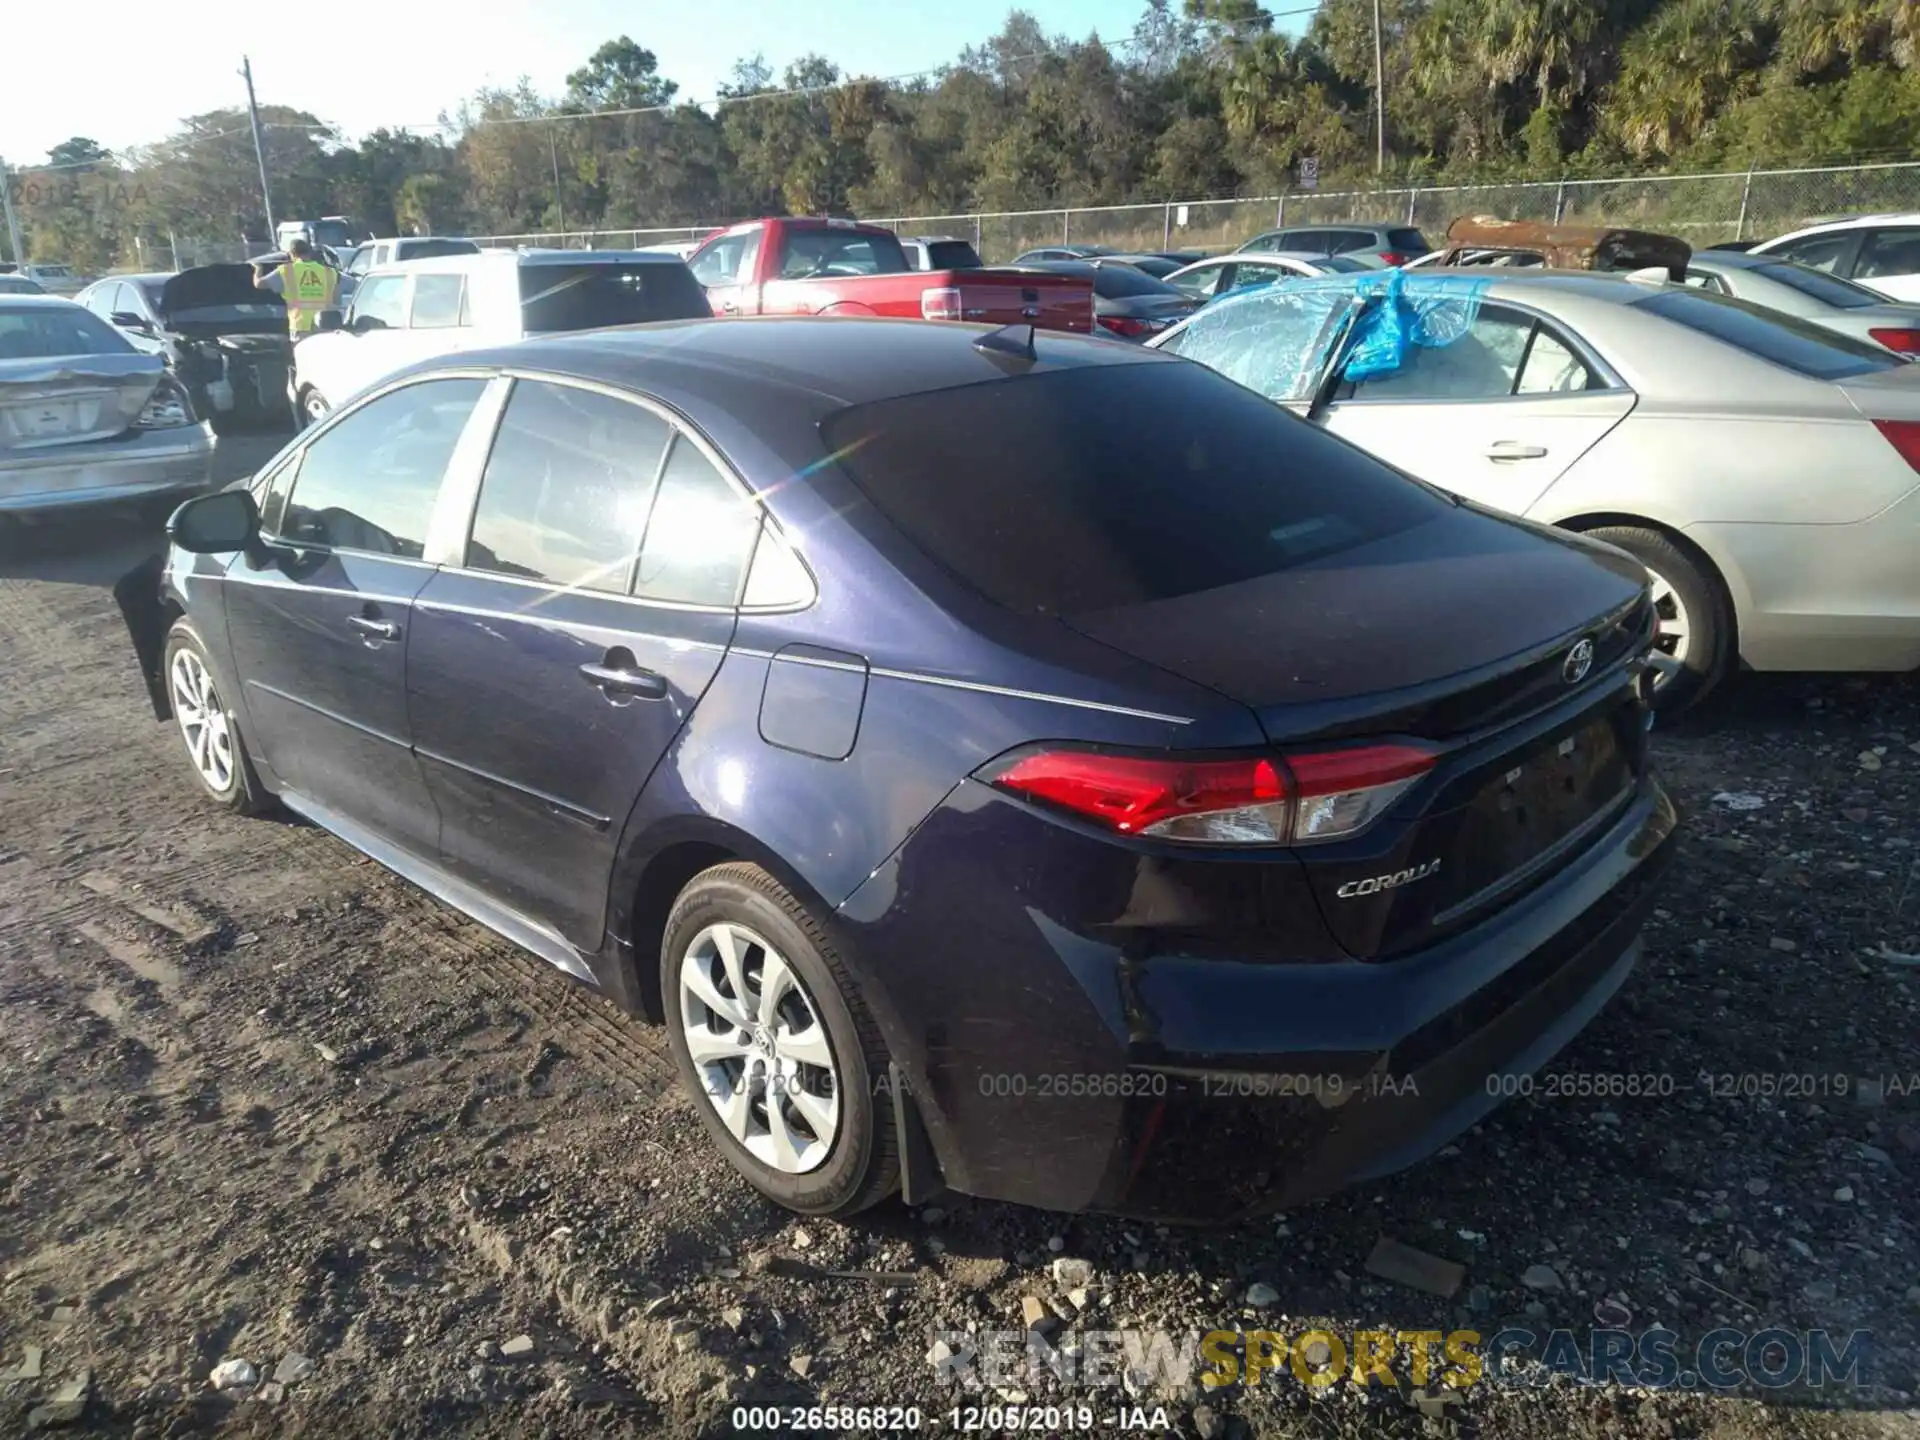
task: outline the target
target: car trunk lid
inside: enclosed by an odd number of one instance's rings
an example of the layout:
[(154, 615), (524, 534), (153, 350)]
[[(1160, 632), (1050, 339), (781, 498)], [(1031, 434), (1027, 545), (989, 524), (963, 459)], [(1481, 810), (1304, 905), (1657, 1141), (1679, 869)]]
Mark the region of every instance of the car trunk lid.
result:
[(157, 355), (132, 352), (31, 359), (0, 359), (0, 453), (26, 453), (114, 436), (124, 432), (145, 407), (165, 372), (164, 361)]
[(1088, 332), (1094, 328), (1093, 290), (1089, 282), (1080, 278), (1027, 271), (971, 269), (928, 273), (931, 285), (958, 291), (959, 319), (990, 324), (1031, 324), (1043, 329)]

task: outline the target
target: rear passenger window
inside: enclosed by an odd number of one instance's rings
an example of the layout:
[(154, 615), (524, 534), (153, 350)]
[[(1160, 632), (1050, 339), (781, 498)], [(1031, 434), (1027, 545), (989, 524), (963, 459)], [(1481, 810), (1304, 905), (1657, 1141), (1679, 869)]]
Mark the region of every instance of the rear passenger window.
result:
[(743, 568), (753, 549), (759, 523), (758, 509), (735, 489), (694, 444), (681, 435), (673, 445), (645, 533), (634, 594), (647, 599), (713, 606), (731, 606), (737, 602)]
[(345, 416), (306, 447), (286, 505), (281, 537), (295, 543), (413, 558), (422, 556), (428, 524), (448, 462), (486, 382), (477, 378), (423, 381), (390, 392)]
[(1592, 372), (1568, 345), (1543, 327), (1536, 328), (1515, 388), (1516, 395), (1551, 394), (1583, 391), (1593, 386)]
[(1777, 248), (1770, 252), (1820, 271), (1832, 273), (1837, 270), (1843, 258), (1853, 245), (1855, 237), (1851, 231), (1810, 237)]
[(643, 407), (593, 391), (545, 382), (520, 381), (509, 399), (484, 473), (466, 556), (467, 568), (575, 588), (626, 594), (659, 467), (671, 431), (666, 421)]
[(458, 325), (463, 307), (464, 281), (461, 275), (423, 275), (416, 277), (410, 321), (412, 328), (449, 328)]
[(1920, 229), (1871, 231), (1863, 245), (1854, 270), (1854, 278), (1865, 281), (1877, 278), (1920, 274)]

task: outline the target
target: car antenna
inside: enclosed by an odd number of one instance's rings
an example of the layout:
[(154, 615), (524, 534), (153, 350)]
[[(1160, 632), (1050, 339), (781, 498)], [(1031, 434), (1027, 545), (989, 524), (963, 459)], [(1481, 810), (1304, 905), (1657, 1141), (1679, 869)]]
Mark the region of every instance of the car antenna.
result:
[(1003, 355), (1031, 362), (1037, 362), (1039, 358), (1036, 346), (1036, 327), (1031, 323), (1014, 323), (1002, 327), (979, 337), (973, 342), (975, 348), (993, 355)]

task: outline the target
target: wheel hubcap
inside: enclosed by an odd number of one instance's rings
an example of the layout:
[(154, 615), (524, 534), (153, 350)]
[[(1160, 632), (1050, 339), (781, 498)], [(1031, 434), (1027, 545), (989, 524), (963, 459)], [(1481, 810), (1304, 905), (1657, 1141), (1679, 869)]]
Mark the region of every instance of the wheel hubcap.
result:
[(758, 1160), (781, 1173), (800, 1174), (816, 1169), (829, 1155), (841, 1118), (840, 1083), (835, 1060), (819, 1011), (796, 972), (767, 940), (743, 926), (723, 921), (701, 931), (687, 948), (680, 967), (680, 1002), (684, 1036), (705, 1097), (737, 1141)]
[(171, 666), (171, 689), (174, 712), (194, 766), (206, 784), (218, 793), (230, 788), (233, 776), (233, 743), (229, 720), (211, 678), (198, 654), (184, 648), (176, 653)]
[[(1657, 628), (1655, 648), (1683, 668), (1690, 658), (1693, 630), (1691, 616), (1677, 591), (1667, 579), (1656, 571), (1649, 570), (1652, 598), (1656, 612)], [(1655, 689), (1665, 686), (1677, 671), (1662, 668), (1655, 676)]]
[(323, 398), (316, 392), (309, 392), (306, 403), (306, 410), (308, 417), (316, 422), (328, 413), (329, 407)]

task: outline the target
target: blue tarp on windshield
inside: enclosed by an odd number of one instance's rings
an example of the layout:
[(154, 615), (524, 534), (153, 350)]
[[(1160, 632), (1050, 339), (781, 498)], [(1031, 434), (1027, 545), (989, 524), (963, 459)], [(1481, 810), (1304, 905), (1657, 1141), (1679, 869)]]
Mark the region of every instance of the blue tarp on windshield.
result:
[(1342, 334), (1356, 298), (1373, 301), (1360, 315), (1343, 371), (1344, 380), (1361, 381), (1400, 369), (1409, 346), (1441, 347), (1467, 335), (1491, 280), (1450, 275), (1420, 276), (1395, 269), (1367, 274), (1346, 274), (1287, 281), (1221, 297), (1190, 318), (1170, 348), (1278, 401), (1306, 399)]

